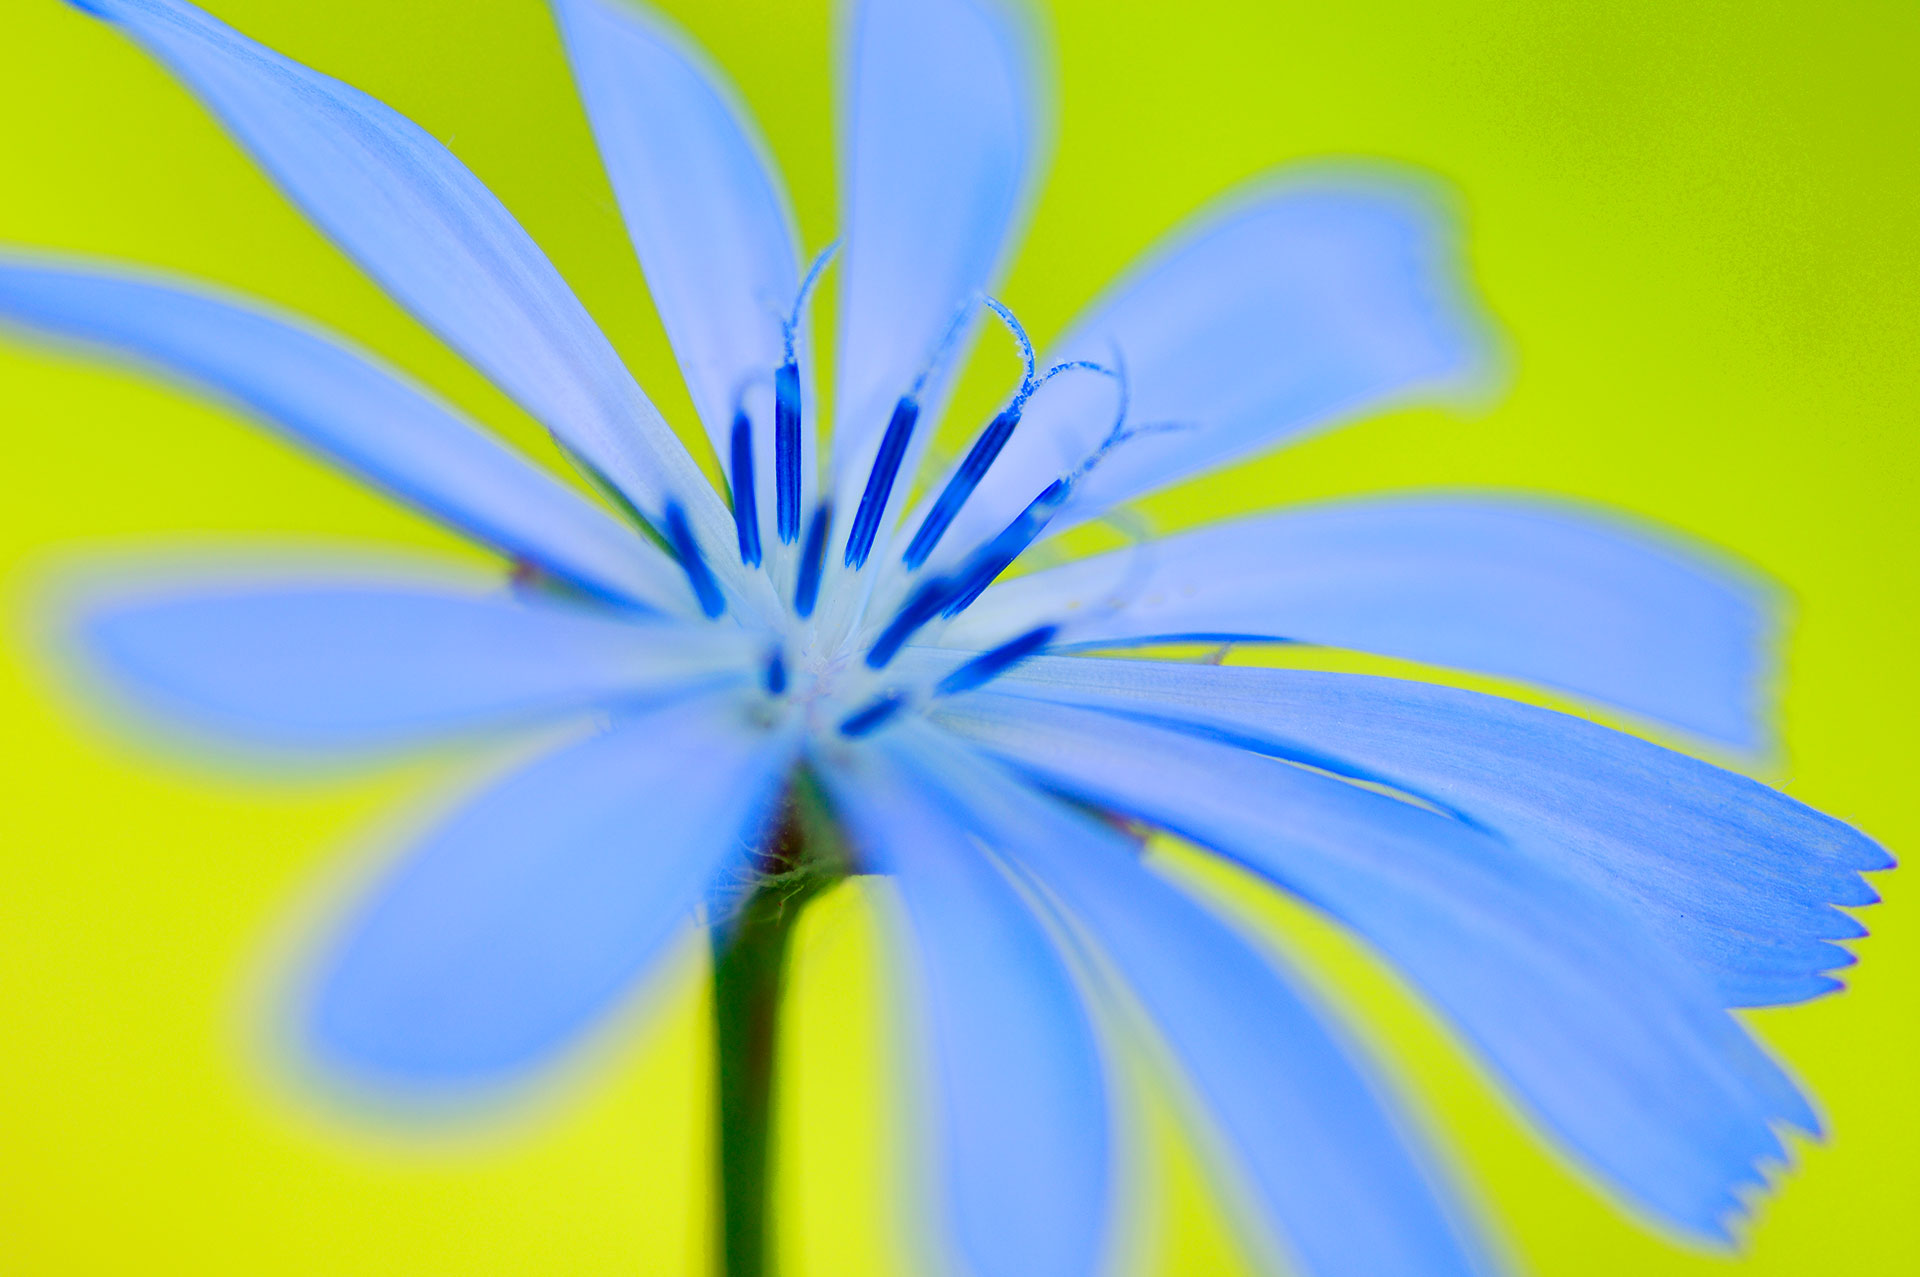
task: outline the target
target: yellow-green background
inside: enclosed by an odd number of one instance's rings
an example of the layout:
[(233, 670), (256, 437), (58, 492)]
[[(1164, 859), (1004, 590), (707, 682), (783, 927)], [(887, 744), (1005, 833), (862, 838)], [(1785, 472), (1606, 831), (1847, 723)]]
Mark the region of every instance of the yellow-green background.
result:
[[(1058, 156), (1004, 296), (1043, 335), (1152, 238), (1229, 184), (1288, 158), (1334, 153), (1391, 156), (1436, 170), (1464, 193), (1474, 273), (1512, 342), (1509, 392), (1477, 416), (1411, 412), (1369, 422), (1153, 503), (1163, 525), (1280, 500), (1434, 485), (1512, 487), (1600, 500), (1676, 524), (1761, 564), (1797, 596), (1784, 706), (1788, 751), (1767, 776), (1909, 852), (1920, 846), (1912, 738), (1916, 721), (1915, 352), (1920, 349), (1920, 7), (1893, 3), (1345, 3), (1059, 0), (1047, 20), (1060, 72)], [(562, 1079), (465, 1132), (398, 1131), (316, 1102), (262, 1064), (258, 1026), (274, 963), (303, 913), (418, 795), (458, 780), (447, 759), (304, 781), (237, 780), (107, 732), (55, 689), (33, 648), (32, 602), (66, 564), (152, 544), (351, 543), (478, 559), (451, 539), (219, 411), (145, 381), (10, 342), (0, 345), (0, 577), (8, 619), (0, 688), (0, 1268), (10, 1272), (688, 1272), (706, 1255), (705, 1060), (697, 949)], [(1425, 1014), (1355, 948), (1299, 912), (1238, 895), (1355, 1007), (1523, 1267), (1542, 1273), (1898, 1273), (1920, 1248), (1915, 1018), (1920, 966), (1911, 889), (1893, 873), (1845, 994), (1751, 1019), (1822, 1099), (1834, 1134), (1802, 1154), (1734, 1260), (1685, 1249), (1635, 1222), (1534, 1141)], [(318, 317), (409, 369), (544, 457), (538, 431), (377, 292), (283, 203), (185, 93), (113, 31), (51, 0), (0, 0), (0, 240), (106, 253), (212, 278)], [(254, 35), (390, 101), (450, 144), (540, 239), (677, 425), (691, 422), (539, 0), (216, 0), (214, 10)], [(782, 1246), (796, 1274), (888, 1272), (900, 1199), (877, 1118), (883, 1036), (872, 1024), (874, 913), (848, 888), (811, 917), (800, 954), (781, 1180)], [(832, 236), (830, 22), (824, 3), (678, 0), (672, 7), (742, 87), (786, 170), (809, 245)], [(1137, 1271), (1236, 1272), (1233, 1237), (1154, 1109), (1127, 1210)], [(982, 410), (1008, 367), (990, 350), (962, 402)]]

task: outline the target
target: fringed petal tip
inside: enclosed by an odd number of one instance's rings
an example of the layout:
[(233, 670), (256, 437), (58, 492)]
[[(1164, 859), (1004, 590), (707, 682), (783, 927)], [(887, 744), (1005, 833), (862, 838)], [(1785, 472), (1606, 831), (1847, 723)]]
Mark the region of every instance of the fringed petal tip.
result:
[[(1860, 862), (1854, 866), (1860, 872), (1877, 872), (1898, 868), (1898, 860), (1887, 848), (1871, 840), (1864, 840), (1860, 850)], [(1879, 902), (1877, 893), (1873, 902)]]
[[(1727, 1191), (1704, 1203), (1699, 1217), (1690, 1221), (1670, 1220), (1664, 1222), (1679, 1229), (1688, 1240), (1723, 1257), (1734, 1258), (1746, 1250), (1749, 1240), (1747, 1233), (1762, 1202), (1779, 1189), (1778, 1176), (1793, 1167), (1792, 1153), (1783, 1147), (1776, 1154), (1759, 1157), (1730, 1181)], [(1815, 1142), (1827, 1139), (1824, 1124), (1809, 1112), (1807, 1123), (1788, 1123), (1796, 1134)]]
[(1856, 954), (1835, 944), (1825, 944), (1825, 949), (1829, 952), (1828, 964), (1820, 968), (1822, 973), (1841, 970), (1857, 965), (1859, 959)]
[(1393, 785), (1500, 831), (1533, 855), (1549, 855), (1621, 894), (1676, 951), (1689, 956), (1714, 982), (1726, 1007), (1778, 1004), (1817, 995), (1828, 986), (1810, 978), (1829, 964), (1830, 905), (1864, 903), (1875, 896), (1853, 866), (1879, 862), (1884, 854), (1866, 835), (1745, 777), (1572, 716), (1437, 685), (1338, 674), (1037, 657), (1001, 681), (1002, 690), (1161, 716), (1212, 731), (1228, 730), (1247, 746)]
[[(1711, 1233), (1732, 1186), (1751, 1178), (1759, 1161), (1783, 1155), (1774, 1122), (1814, 1129), (1818, 1123), (1800, 1091), (1724, 1011), (1728, 993), (1706, 979), (1711, 969), (1778, 1001), (1780, 991), (1811, 992), (1808, 968), (1832, 967), (1846, 955), (1835, 946), (1751, 936), (1743, 960), (1692, 971), (1643, 909), (1496, 815), (1493, 834), (1172, 725), (984, 691), (939, 712), (937, 721), (1041, 779), (1094, 802), (1146, 817), (1243, 862), (1353, 926), (1392, 959), (1452, 1017), (1549, 1130), (1628, 1197), (1678, 1228)], [(1775, 831), (1794, 812), (1782, 799), (1729, 775), (1704, 807), (1727, 819), (1773, 810)], [(1715, 786), (1714, 779), (1675, 755), (1663, 780)], [(1657, 786), (1662, 817), (1684, 818), (1685, 785)], [(1348, 749), (1365, 733), (1358, 716), (1345, 714), (1338, 731)], [(1605, 830), (1620, 808), (1608, 802), (1585, 827), (1586, 838)], [(1556, 811), (1579, 826), (1577, 794), (1562, 788)], [(1462, 748), (1469, 734), (1457, 715), (1444, 733), (1448, 749)], [(1068, 663), (1055, 659), (1014, 681), (1028, 687)], [(1290, 673), (1258, 681), (1297, 688), (1320, 680)], [(1584, 775), (1595, 781), (1609, 759), (1589, 752)], [(1119, 675), (1152, 678), (1154, 669), (1125, 661)], [(1286, 719), (1295, 732), (1308, 729), (1303, 703)], [(1640, 755), (1640, 782), (1659, 755)], [(1674, 889), (1697, 900), (1682, 876)], [(1831, 828), (1809, 817), (1808, 834)], [(1411, 688), (1398, 707), (1412, 715)], [(1473, 795), (1452, 791), (1474, 812)]]

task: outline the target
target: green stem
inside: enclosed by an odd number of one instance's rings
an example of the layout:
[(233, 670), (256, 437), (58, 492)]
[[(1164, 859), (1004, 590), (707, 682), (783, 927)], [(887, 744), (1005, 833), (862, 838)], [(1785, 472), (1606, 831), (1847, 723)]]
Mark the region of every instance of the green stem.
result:
[(772, 1166), (772, 1124), (781, 996), (792, 935), (805, 902), (843, 875), (837, 844), (808, 778), (797, 781), (776, 839), (759, 857), (757, 879), (730, 916), (712, 929), (719, 1193), (719, 1272), (722, 1277), (770, 1277), (774, 1270), (769, 1192)]

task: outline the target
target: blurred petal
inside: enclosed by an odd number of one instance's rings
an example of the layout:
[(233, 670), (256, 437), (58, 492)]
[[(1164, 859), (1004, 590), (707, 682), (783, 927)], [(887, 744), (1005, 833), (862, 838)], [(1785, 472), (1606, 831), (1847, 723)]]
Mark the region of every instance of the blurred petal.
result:
[(1357, 675), (1078, 658), (1036, 658), (993, 685), (999, 691), (1104, 709), (1247, 745), (1262, 752), (1397, 787), (1496, 833), (1526, 855), (1605, 889), (1630, 904), (1653, 933), (1708, 974), (1725, 1006), (1795, 1002), (1838, 987), (1824, 971), (1852, 963), (1851, 955), (1830, 942), (1864, 935), (1860, 923), (1832, 906), (1870, 904), (1879, 898), (1859, 875), (1894, 863), (1880, 847), (1857, 831), (1752, 780), (1575, 717), (1443, 686)]
[(792, 740), (750, 727), (731, 693), (676, 704), (551, 754), (481, 793), (443, 822), (373, 891), (321, 961), (308, 1015), (309, 1045), (323, 1063), (372, 1082), (402, 1085), (497, 1082), (540, 1062), (574, 1038), (630, 989), (692, 913), (713, 877), (741, 860), (765, 818), (793, 751)]
[(1546, 506), (1397, 499), (1346, 502), (1213, 525), (1009, 580), (989, 589), (945, 635), (959, 647), (984, 647), (1043, 623), (1062, 625), (1056, 645), (1105, 646), (1195, 638), (1281, 640), (1348, 648), (1546, 683), (1594, 697), (1739, 747), (1759, 749), (1771, 735), (1764, 718), (1767, 681), (1773, 670), (1771, 601), (1756, 581), (1735, 566), (1619, 523)]
[(750, 653), (704, 629), (665, 623), (634, 624), (570, 606), (519, 602), (509, 597), (401, 584), (315, 584), (266, 587), (203, 586), (154, 598), (112, 600), (83, 619), (80, 639), (87, 656), (137, 705), (178, 725), (227, 739), (291, 747), (361, 748), (450, 736), (480, 728), (540, 721), (740, 677)]
[(900, 768), (864, 750), (862, 756), (825, 771), (864, 867), (889, 874), (905, 907), (921, 1002), (913, 1012), (930, 1037), (922, 1056), (931, 1064), (932, 1129), (941, 1155), (949, 1227), (967, 1272), (983, 1277), (1078, 1277), (1098, 1270), (1110, 1202), (1106, 1091), (1091, 1026), (1064, 964), (1040, 924), (1001, 871)]
[(430, 134), (377, 100), (242, 36), (183, 0), (75, 0), (126, 30), (188, 83), (311, 219), (416, 316), (460, 351), (650, 516), (657, 517), (670, 496), (682, 501), (710, 544), (726, 545), (732, 533), (726, 509), (554, 267), (491, 192)]
[(1107, 830), (949, 744), (920, 753), (925, 774), (938, 776), (982, 835), (1088, 929), (1161, 1035), (1212, 1119), (1213, 1133), (1246, 1176), (1258, 1206), (1300, 1272), (1318, 1277), (1489, 1273), (1496, 1270), (1438, 1177), (1429, 1173), (1414, 1133), (1386, 1091), (1282, 970), (1140, 862), (1136, 850)]
[[(1008, 237), (1025, 205), (1038, 163), (1037, 106), (1026, 33), (1003, 0), (863, 0), (852, 17), (851, 82), (846, 86), (841, 141), (845, 246), (840, 301), (842, 323), (834, 455), (837, 506), (851, 516), (895, 403), (932, 364), (956, 317), (988, 286), (1008, 253)], [(917, 445), (931, 435), (942, 378), (924, 394)], [(952, 352), (949, 369), (965, 354), (963, 345)], [(917, 446), (901, 473), (911, 477)]]
[(1724, 1242), (1727, 1218), (1742, 1212), (1736, 1188), (1763, 1182), (1756, 1163), (1784, 1156), (1770, 1121), (1817, 1126), (1803, 1098), (1716, 1001), (1701, 975), (1644, 931), (1626, 906), (1476, 827), (1405, 801), (1226, 744), (1099, 712), (986, 694), (942, 714), (942, 723), (1082, 798), (1158, 824), (1237, 859), (1348, 924), (1389, 958), (1453, 1020), (1547, 1127), (1619, 1188), (1675, 1225)]
[[(784, 356), (783, 323), (798, 290), (796, 237), (780, 183), (743, 108), (705, 58), (658, 19), (624, 0), (553, 0), (577, 81), (608, 173), (655, 303), (717, 454), (728, 457), (733, 413), (750, 378), (764, 393)], [(757, 432), (756, 483), (761, 511), (774, 510), (773, 432), (770, 411)], [(801, 473), (810, 490), (814, 469), (810, 453)], [(803, 347), (799, 367), (812, 367)]]
[[(1083, 479), (1053, 525), (1061, 528), (1179, 479), (1345, 420), (1456, 390), (1482, 371), (1488, 355), (1488, 327), (1461, 276), (1464, 258), (1456, 228), (1433, 191), (1403, 176), (1336, 171), (1267, 181), (1211, 210), (1152, 252), (1068, 331), (1048, 360), (1086, 359), (1123, 369), (1130, 392), (1127, 425), (1148, 430), (1116, 447)], [(1033, 399), (1019, 428), (944, 540), (936, 568), (999, 531), (1035, 494), (1091, 457), (1114, 425), (1118, 397), (1109, 378), (1075, 373), (1056, 378)]]
[(604, 595), (667, 610), (689, 611), (692, 601), (681, 570), (642, 537), (481, 431), (416, 385), (328, 335), (253, 305), (134, 276), (19, 259), (0, 258), (0, 319), (123, 353), (229, 397), (290, 437), (411, 504), (508, 554)]

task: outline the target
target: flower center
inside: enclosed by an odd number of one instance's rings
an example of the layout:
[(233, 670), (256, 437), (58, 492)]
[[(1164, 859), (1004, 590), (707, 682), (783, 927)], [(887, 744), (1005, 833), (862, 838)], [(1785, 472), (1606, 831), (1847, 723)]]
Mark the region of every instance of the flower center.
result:
[[(835, 604), (817, 621), (835, 512), (823, 497), (803, 521), (803, 391), (795, 339), (806, 301), (837, 243), (814, 259), (784, 326), (784, 360), (774, 372), (774, 531), (780, 544), (796, 550), (766, 566), (757, 496), (752, 415), (737, 403), (728, 441), (737, 547), (742, 565), (791, 580), (790, 610), (784, 618), (766, 616), (770, 642), (755, 674), (770, 713), (803, 712), (821, 729), (852, 738), (868, 735), (916, 704), (979, 687), (1053, 642), (1058, 626), (1038, 625), (918, 685), (887, 674), (899, 652), (927, 628), (958, 616), (1040, 536), (1092, 466), (1132, 433), (1125, 426), (1127, 396), (1124, 375), (1100, 363), (1077, 359), (1039, 371), (1031, 341), (1012, 311), (992, 298), (976, 299), (1000, 320), (1017, 342), (1025, 369), (1015, 392), (977, 437), (914, 531), (899, 562), (911, 587), (883, 624), (865, 619), (874, 582), (855, 583), (871, 559), (920, 422), (922, 391), (951, 354), (974, 303), (958, 313), (926, 366), (897, 402), (880, 440), (840, 556), (847, 575), (835, 580)], [(1052, 378), (1071, 371), (1094, 372), (1120, 383), (1115, 425), (1094, 454), (1069, 473), (1054, 479), (1004, 527), (942, 574), (915, 581), (1013, 437), (1032, 398)], [(667, 504), (661, 529), (705, 615), (717, 619), (728, 611), (728, 600), (680, 504)]]

